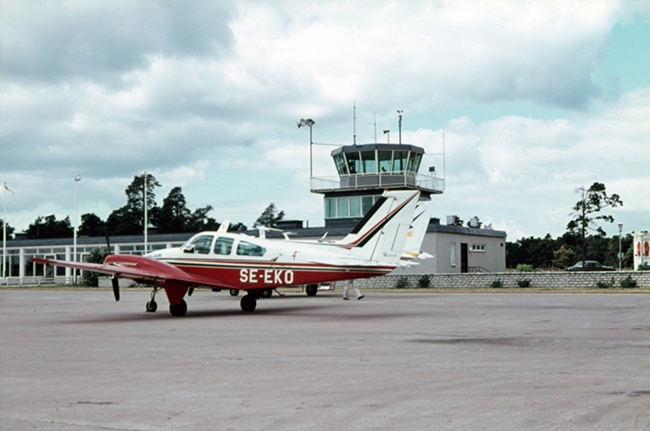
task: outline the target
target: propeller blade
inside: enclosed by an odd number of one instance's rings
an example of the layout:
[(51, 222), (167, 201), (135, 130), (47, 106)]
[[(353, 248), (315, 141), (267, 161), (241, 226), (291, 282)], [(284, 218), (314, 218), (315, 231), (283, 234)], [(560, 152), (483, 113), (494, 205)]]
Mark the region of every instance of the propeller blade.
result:
[(106, 225), (104, 225), (104, 230), (107, 247), (107, 252), (109, 255), (112, 254), (111, 249), (109, 237), (108, 229)]
[(119, 284), (118, 278), (114, 277), (111, 278), (111, 279), (114, 296), (116, 301), (119, 301), (120, 299)]

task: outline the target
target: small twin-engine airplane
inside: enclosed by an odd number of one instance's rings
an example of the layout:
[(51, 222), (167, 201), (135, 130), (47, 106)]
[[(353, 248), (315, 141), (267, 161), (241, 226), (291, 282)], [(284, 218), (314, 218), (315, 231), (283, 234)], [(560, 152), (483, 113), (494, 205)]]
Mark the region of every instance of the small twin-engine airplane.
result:
[(257, 299), (264, 293), (281, 286), (304, 285), (315, 286), (319, 283), (371, 277), (385, 274), (398, 267), (413, 219), (420, 192), (406, 191), (385, 191), (351, 233), (342, 240), (330, 242), (320, 241), (274, 240), (226, 232), (226, 228), (213, 232), (202, 232), (189, 239), (183, 246), (156, 251), (143, 256), (127, 255), (109, 255), (102, 264), (83, 263), (39, 258), (31, 258), (36, 263), (87, 270), (111, 275), (115, 299), (119, 301), (119, 277), (154, 286), (151, 299), (147, 304), (147, 311), (156, 311), (155, 294), (159, 288), (165, 289), (172, 316), (185, 316), (187, 309), (185, 294), (191, 295), (195, 288), (244, 290), (248, 293), (241, 300), (241, 309), (245, 312), (255, 311)]

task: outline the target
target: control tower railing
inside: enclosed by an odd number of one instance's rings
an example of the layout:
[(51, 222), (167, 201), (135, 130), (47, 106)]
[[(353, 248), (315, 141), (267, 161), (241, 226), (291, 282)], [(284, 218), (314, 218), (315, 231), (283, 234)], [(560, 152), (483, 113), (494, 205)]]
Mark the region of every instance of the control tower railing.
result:
[(392, 173), (368, 174), (347, 175), (324, 177), (312, 177), (310, 182), (311, 192), (318, 193), (325, 193), (333, 191), (348, 191), (369, 189), (386, 188), (392, 189), (401, 188), (415, 189), (434, 194), (439, 194), (443, 193), (445, 185), (445, 180), (434, 176), (426, 175), (410, 172)]

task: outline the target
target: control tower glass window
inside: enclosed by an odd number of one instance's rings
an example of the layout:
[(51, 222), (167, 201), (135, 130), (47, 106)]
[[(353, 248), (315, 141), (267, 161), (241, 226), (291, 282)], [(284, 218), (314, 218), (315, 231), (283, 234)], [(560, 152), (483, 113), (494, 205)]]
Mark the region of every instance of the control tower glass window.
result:
[(422, 154), (412, 152), (410, 157), (409, 160), (407, 169), (408, 171), (417, 173), (419, 169), (419, 166), (422, 158)]
[(358, 174), (362, 173), (362, 167), (359, 152), (346, 152), (347, 164), (349, 174)]
[(342, 198), (337, 198), (337, 217), (341, 218), (348, 217), (349, 215), (348, 202), (349, 204), (348, 197), (340, 197)]
[(375, 151), (373, 150), (371, 151), (364, 151), (360, 152), (363, 165), (363, 173), (372, 174), (376, 173), (376, 166)]
[(394, 172), (401, 172), (405, 170), (406, 170), (407, 161), (408, 157), (408, 151), (394, 151), (393, 169), (391, 170)]
[(392, 151), (382, 150), (378, 150), (378, 165), (380, 173), (387, 173), (391, 171), (392, 157)]
[(335, 165), (339, 175), (348, 175), (348, 172), (344, 157), (342, 153), (334, 156)]

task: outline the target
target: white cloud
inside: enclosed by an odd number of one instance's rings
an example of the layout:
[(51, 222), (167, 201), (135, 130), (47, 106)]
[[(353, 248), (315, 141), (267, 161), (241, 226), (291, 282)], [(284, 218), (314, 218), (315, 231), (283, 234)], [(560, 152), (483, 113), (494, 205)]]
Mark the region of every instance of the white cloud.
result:
[[(605, 0), (577, 2), (518, 1), (390, 2), (199, 2), (191, 6), (157, 3), (76, 2), (37, 4), (13, 2), (4, 5), (0, 39), (1, 81), (0, 170), (8, 181), (25, 187), (12, 203), (14, 212), (31, 222), (42, 208), (70, 213), (69, 182), (78, 171), (83, 177), (87, 209), (107, 212), (124, 204), (123, 192), (135, 174), (154, 171), (166, 190), (181, 185), (191, 207), (213, 204), (215, 216), (242, 220), (244, 210), (259, 214), (274, 196), (298, 219), (303, 201), (305, 219), (322, 212), (309, 193), (307, 130), (294, 127), (299, 118), (314, 118), (314, 142), (348, 144), (352, 141), (352, 102), (357, 101), (357, 135), (360, 143), (373, 140), (371, 112), (376, 112), (378, 129), (391, 128), (391, 141), (397, 142), (396, 109), (406, 110), (403, 141), (424, 147), (429, 154), (421, 167), (435, 166), (442, 175), (441, 138), (445, 132), (447, 189), (440, 199), (440, 210), (468, 217), (490, 217), (496, 226), (537, 235), (561, 233), (577, 186), (601, 180), (627, 203), (622, 211), (647, 211), (645, 160), (649, 160), (648, 88), (614, 97), (602, 94), (591, 78), (608, 46), (608, 34), (618, 18), (644, 8), (638, 5)], [(314, 146), (314, 176), (334, 175), (328, 147)], [(487, 119), (475, 117), (471, 110), (483, 110)], [(534, 107), (524, 114), (517, 108), (523, 104)], [(528, 113), (544, 109), (543, 119)]]

